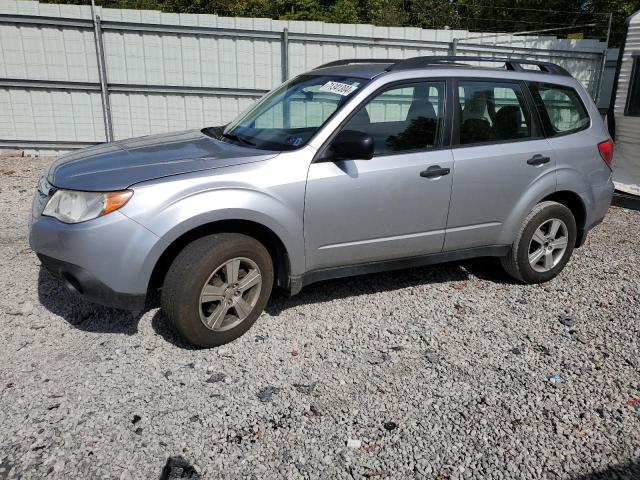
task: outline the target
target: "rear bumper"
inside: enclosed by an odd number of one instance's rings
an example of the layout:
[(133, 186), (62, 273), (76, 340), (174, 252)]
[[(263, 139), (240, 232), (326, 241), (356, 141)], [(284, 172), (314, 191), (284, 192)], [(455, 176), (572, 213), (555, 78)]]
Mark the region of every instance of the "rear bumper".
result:
[(592, 189), (592, 195), (590, 205), (587, 209), (587, 215), (584, 227), (578, 231), (576, 246), (578, 248), (584, 245), (586, 241), (587, 235), (590, 231), (602, 222), (606, 215), (612, 202), (614, 190), (614, 185), (611, 179), (606, 184)]
[(71, 292), (80, 296), (88, 301), (111, 307), (129, 310), (141, 310), (145, 307), (146, 298), (146, 294), (129, 294), (115, 291), (103, 283), (85, 269), (71, 263), (62, 261), (41, 254), (37, 254), (42, 264), (53, 274), (60, 278), (65, 287)]

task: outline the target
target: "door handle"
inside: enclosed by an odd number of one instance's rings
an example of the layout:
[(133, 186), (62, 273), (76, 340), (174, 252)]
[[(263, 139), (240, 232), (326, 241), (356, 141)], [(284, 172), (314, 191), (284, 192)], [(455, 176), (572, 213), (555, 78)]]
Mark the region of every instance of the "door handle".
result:
[(450, 168), (442, 167), (438, 165), (433, 165), (424, 170), (420, 172), (420, 176), (426, 178), (431, 178), (440, 177), (446, 175), (450, 173)]
[(537, 154), (527, 160), (527, 164), (535, 166), (541, 165), (550, 162), (550, 157)]

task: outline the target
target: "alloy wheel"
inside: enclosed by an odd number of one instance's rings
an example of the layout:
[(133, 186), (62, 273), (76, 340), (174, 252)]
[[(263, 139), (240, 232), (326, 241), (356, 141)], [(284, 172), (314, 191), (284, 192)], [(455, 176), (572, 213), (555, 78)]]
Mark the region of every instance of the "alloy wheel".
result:
[(568, 241), (568, 229), (564, 221), (556, 218), (552, 218), (545, 221), (535, 230), (529, 246), (528, 257), (530, 265), (535, 271), (542, 273), (547, 272), (555, 267), (562, 259), (567, 249)]
[(249, 315), (257, 303), (262, 286), (262, 274), (256, 263), (250, 259), (243, 257), (237, 257), (227, 261), (214, 270), (202, 288), (199, 299), (201, 321), (209, 329), (215, 331), (224, 331), (235, 327), (244, 321)]

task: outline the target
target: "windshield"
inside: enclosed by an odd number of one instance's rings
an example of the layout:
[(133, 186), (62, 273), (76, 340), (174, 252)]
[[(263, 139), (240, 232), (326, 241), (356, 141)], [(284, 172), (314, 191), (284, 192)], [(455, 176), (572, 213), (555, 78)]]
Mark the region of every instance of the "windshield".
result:
[(254, 107), (227, 126), (221, 134), (225, 139), (255, 148), (269, 150), (293, 150), (301, 147), (307, 143), (324, 123), (340, 108), (348, 101), (367, 80), (360, 78), (337, 76), (302, 75), (295, 78), (263, 97)]

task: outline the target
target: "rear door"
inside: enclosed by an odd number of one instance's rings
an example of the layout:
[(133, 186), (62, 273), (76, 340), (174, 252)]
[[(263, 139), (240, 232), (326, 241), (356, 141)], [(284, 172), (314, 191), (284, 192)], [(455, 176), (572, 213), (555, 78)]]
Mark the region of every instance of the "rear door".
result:
[(455, 96), (453, 145), (454, 171), (451, 201), (444, 250), (449, 251), (474, 247), (505, 244), (513, 240), (502, 237), (504, 224), (514, 216), (521, 215), (526, 193), (531, 186), (541, 180), (546, 181), (552, 192), (555, 188), (555, 159), (549, 144), (543, 135), (533, 109), (531, 97), (523, 82), (494, 79), (490, 80), (466, 79), (461, 78), (456, 81)]

